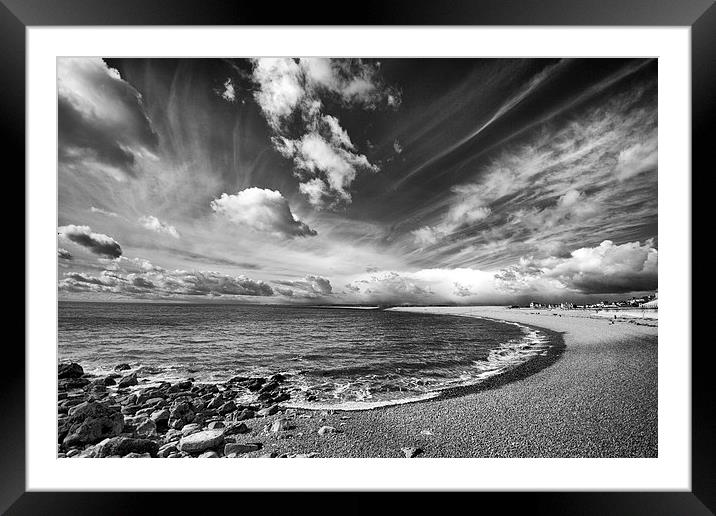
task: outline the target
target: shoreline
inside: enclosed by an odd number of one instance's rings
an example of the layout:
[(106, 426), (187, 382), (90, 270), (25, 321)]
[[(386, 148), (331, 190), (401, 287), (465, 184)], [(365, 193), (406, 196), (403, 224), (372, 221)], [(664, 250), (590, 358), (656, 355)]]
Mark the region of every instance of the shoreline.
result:
[[(527, 325), (551, 335), (563, 344), (544, 356), (538, 356), (506, 372), (473, 386), (449, 388), (437, 398), (358, 411), (286, 409), (278, 402), (275, 413), (235, 421), (209, 411), (200, 425), (189, 421), (159, 436), (137, 434), (153, 426), (143, 420), (152, 418), (159, 407), (138, 407), (130, 417), (123, 415), (129, 426), (95, 444), (85, 444), (71, 456), (124, 456), (128, 456), (282, 457), (399, 457), (412, 455), (431, 457), (653, 457), (657, 455), (656, 354), (657, 330), (655, 326), (571, 316), (566, 312), (559, 317), (500, 307), (414, 307), (393, 309), (449, 315), (481, 317)], [(153, 403), (171, 408), (189, 399), (199, 405), (217, 395), (211, 387), (191, 386), (189, 392), (176, 391)], [(209, 440), (200, 445), (186, 444), (203, 438)], [(241, 410), (257, 409), (254, 414), (269, 407), (246, 407)], [(60, 457), (68, 453), (67, 446), (59, 449)], [(273, 393), (280, 395), (280, 381)]]

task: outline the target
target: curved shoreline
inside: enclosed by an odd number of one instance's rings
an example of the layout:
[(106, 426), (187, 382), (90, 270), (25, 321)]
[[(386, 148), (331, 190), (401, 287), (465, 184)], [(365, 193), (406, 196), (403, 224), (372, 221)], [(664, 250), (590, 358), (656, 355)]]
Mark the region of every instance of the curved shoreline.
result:
[[(243, 457), (277, 456), (296, 457), (404, 457), (403, 449), (420, 449), (419, 457), (654, 457), (658, 454), (658, 327), (625, 320), (611, 321), (601, 318), (589, 318), (567, 312), (556, 315), (495, 307), (415, 307), (408, 310), (428, 313), (491, 318), (520, 323), (549, 332), (562, 339), (564, 345), (553, 354), (530, 361), (493, 379), (494, 385), (460, 389), (435, 399), (385, 407), (378, 410), (345, 411), (281, 410), (277, 413), (245, 420), (246, 427), (241, 434), (231, 435), (232, 449), (244, 447)], [(260, 443), (260, 449), (251, 451), (255, 443)]]

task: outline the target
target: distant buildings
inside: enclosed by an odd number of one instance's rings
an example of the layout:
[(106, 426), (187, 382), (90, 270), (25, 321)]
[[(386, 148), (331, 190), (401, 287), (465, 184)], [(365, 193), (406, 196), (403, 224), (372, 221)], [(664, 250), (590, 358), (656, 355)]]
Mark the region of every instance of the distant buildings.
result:
[(580, 305), (570, 302), (552, 303), (530, 302), (529, 308), (536, 309), (560, 309), (564, 310), (575, 309), (602, 309), (625, 308), (646, 308), (651, 309), (658, 308), (658, 293), (656, 293), (640, 297), (633, 297), (629, 300), (609, 301), (601, 301), (597, 303)]

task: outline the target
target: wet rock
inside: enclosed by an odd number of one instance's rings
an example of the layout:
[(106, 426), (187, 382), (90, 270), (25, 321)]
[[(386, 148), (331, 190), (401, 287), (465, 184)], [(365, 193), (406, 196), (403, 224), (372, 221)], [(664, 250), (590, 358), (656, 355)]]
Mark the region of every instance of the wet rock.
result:
[(178, 441), (174, 441), (174, 442), (166, 444), (160, 447), (157, 453), (157, 457), (165, 458), (169, 456), (170, 454), (179, 452), (177, 447)]
[(418, 448), (406, 447), (405, 448), (401, 448), (401, 450), (406, 458), (412, 458), (417, 456), (422, 453), (422, 449)]
[(335, 427), (329, 426), (323, 426), (319, 428), (317, 432), (318, 434), (323, 436), (324, 435), (330, 434), (339, 433), (339, 429), (338, 431)]
[(173, 385), (169, 388), (169, 392), (176, 392), (189, 390), (192, 386), (192, 382), (188, 380), (187, 381), (183, 381)]
[(276, 433), (294, 428), (288, 420), (282, 418), (274, 421), (271, 426), (270, 429), (271, 432)]
[(279, 388), (279, 383), (274, 381), (271, 381), (266, 383), (259, 389), (260, 394), (261, 393), (270, 392), (274, 391)]
[(221, 406), (218, 410), (219, 415), (225, 415), (236, 410), (237, 407), (233, 401), (229, 401)]
[(120, 411), (95, 401), (87, 401), (69, 409), (67, 421), (69, 428), (66, 436), (63, 441), (65, 446), (70, 447), (96, 443), (107, 437), (112, 437), (121, 433), (124, 427), (124, 418)]
[(118, 383), (118, 388), (125, 388), (133, 386), (138, 385), (137, 375), (136, 373), (132, 373), (128, 375), (123, 377), (122, 377)]
[(144, 452), (146, 453), (140, 453), (132, 452), (122, 457), (125, 458), (149, 458), (151, 457), (150, 453)]
[(255, 378), (250, 380), (250, 382), (246, 384), (246, 387), (249, 391), (254, 392), (258, 391), (262, 387), (266, 380), (263, 378)]
[[(211, 421), (207, 426), (208, 429), (216, 429), (225, 428), (226, 425), (221, 421)], [(245, 426), (247, 425), (242, 425)]]
[(58, 380), (58, 390), (66, 390), (82, 388), (90, 383), (89, 379), (83, 378), (64, 378)]
[(263, 444), (260, 443), (227, 443), (224, 448), (224, 455), (228, 457), (228, 456), (248, 453), (260, 450)]
[(198, 458), (219, 458), (219, 456), (217, 452), (213, 451), (207, 451), (198, 456), (200, 457)]
[(266, 380), (269, 382), (273, 382), (280, 383), (286, 380), (287, 376), (280, 373), (278, 373), (271, 376)]
[(169, 428), (176, 430), (181, 430), (186, 424), (183, 420), (179, 419), (169, 419), (168, 424)]
[(270, 452), (260, 456), (260, 458), (274, 458), (278, 457), (278, 453), (274, 452)]
[(216, 448), (220, 446), (224, 443), (224, 433), (223, 429), (214, 429), (210, 430), (204, 430), (184, 437), (180, 440), (178, 448), (183, 452), (190, 453), (200, 453), (210, 449)]
[(115, 366), (114, 370), (118, 372), (127, 370), (131, 369), (131, 366), (129, 364), (125, 363), (118, 364), (120, 365)]
[(273, 415), (277, 413), (278, 411), (279, 406), (274, 404), (272, 406), (262, 409), (257, 412), (257, 415), (266, 417), (267, 416)]
[(117, 383), (113, 376), (108, 376), (103, 378), (103, 382), (105, 386), (109, 386), (114, 385)]
[(219, 409), (224, 403), (224, 397), (220, 394), (219, 394), (212, 399), (212, 401), (208, 403), (207, 408), (208, 409)]
[(81, 450), (75, 449), (71, 449), (73, 450), (69, 450), (66, 454), (67, 455), (65, 456), (70, 458), (76, 456), (74, 455), (79, 455), (80, 451)]
[(123, 457), (131, 453), (143, 454), (147, 453), (151, 456), (156, 456), (158, 449), (158, 444), (154, 441), (149, 439), (133, 438), (119, 436), (107, 439), (98, 445), (97, 457), (119, 456)]
[(58, 369), (58, 379), (65, 379), (74, 378), (74, 379), (82, 377), (84, 374), (83, 368), (78, 364), (73, 362), (71, 363), (63, 363), (59, 364)]

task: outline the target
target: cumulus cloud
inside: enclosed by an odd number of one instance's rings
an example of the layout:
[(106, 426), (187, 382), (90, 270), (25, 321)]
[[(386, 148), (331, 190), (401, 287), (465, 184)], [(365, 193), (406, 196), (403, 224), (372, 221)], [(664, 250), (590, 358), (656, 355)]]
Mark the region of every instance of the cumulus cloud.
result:
[(315, 275), (308, 275), (303, 278), (298, 280), (278, 280), (273, 282), (277, 285), (276, 290), (282, 295), (289, 297), (294, 297), (313, 298), (331, 295), (333, 293), (333, 289), (329, 279)]
[(131, 297), (154, 298), (213, 297), (258, 296), (273, 296), (274, 292), (271, 286), (264, 281), (251, 279), (243, 275), (235, 276), (209, 271), (169, 270), (155, 266), (146, 260), (121, 258), (111, 267), (96, 275), (76, 272), (67, 272), (57, 286), (61, 292), (78, 293), (116, 294)]
[(106, 235), (92, 232), (89, 226), (66, 225), (58, 228), (58, 233), (61, 238), (71, 241), (88, 249), (95, 254), (106, 257), (113, 258), (119, 258), (122, 254), (121, 245), (112, 238)]
[(228, 102), (232, 103), (236, 101), (236, 95), (235, 86), (231, 78), (227, 78), (223, 85), (223, 89), (220, 93), (221, 98), (222, 98)]
[(57, 252), (58, 258), (66, 260), (72, 260), (73, 257), (71, 253), (65, 249), (61, 248), (58, 248)]
[(655, 134), (649, 138), (642, 142), (636, 143), (620, 151), (615, 169), (617, 175), (619, 179), (624, 180), (650, 170), (656, 170), (658, 160), (657, 143), (657, 138)]
[(347, 60), (312, 58), (298, 59), (255, 59), (252, 78), (258, 86), (255, 98), (275, 136), (272, 141), (279, 152), (288, 159), (292, 159), (296, 168), (295, 173), (301, 182), (300, 190), (314, 207), (321, 208), (348, 204), (352, 201), (349, 189), (359, 171), (377, 172), (378, 167), (370, 162), (366, 156), (358, 152), (349, 136), (336, 117), (324, 114), (324, 101), (333, 100), (347, 107), (357, 106), (363, 109), (375, 109), (381, 105), (396, 107), (400, 104), (400, 92), (384, 85), (380, 79), (377, 65), (354, 59)]
[(292, 213), (287, 200), (277, 191), (253, 187), (238, 192), (232, 195), (224, 193), (218, 198), (211, 201), (211, 208), (217, 213), (233, 223), (247, 227), (255, 231), (266, 233), (285, 238), (314, 236), (318, 234), (306, 224), (297, 219)]
[(114, 174), (135, 175), (134, 165), (137, 156), (152, 154), (158, 143), (158, 138), (144, 109), (140, 93), (121, 78), (118, 71), (108, 67), (101, 58), (60, 58), (57, 63), (59, 156), (60, 162), (88, 168), (104, 170)]
[(181, 238), (178, 232), (174, 226), (165, 223), (161, 221), (156, 217), (151, 215), (147, 215), (149, 216), (144, 216), (139, 219), (140, 224), (146, 229), (162, 234), (166, 234), (171, 236), (176, 239)]
[(656, 290), (658, 285), (658, 252), (652, 239), (643, 243), (631, 242), (618, 245), (606, 239), (599, 246), (580, 248), (571, 252), (568, 257), (549, 257), (545, 258), (523, 257), (517, 265), (506, 268), (497, 275), (503, 286), (516, 290), (534, 287), (537, 282), (544, 281), (554, 282), (566, 289), (584, 294), (612, 294), (639, 291)]

